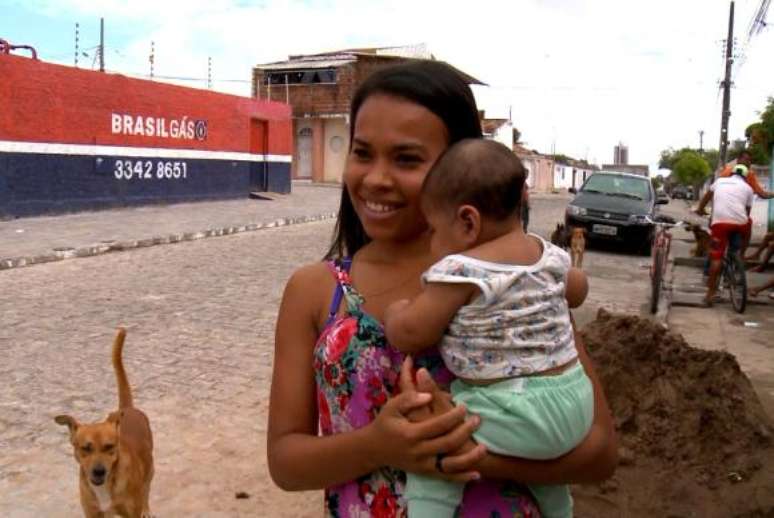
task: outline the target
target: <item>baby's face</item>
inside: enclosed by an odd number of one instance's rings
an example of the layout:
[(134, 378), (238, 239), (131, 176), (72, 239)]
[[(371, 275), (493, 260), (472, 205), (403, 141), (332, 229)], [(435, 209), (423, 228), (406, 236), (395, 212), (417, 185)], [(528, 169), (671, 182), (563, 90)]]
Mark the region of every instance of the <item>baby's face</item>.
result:
[(438, 259), (447, 255), (462, 252), (468, 248), (465, 240), (463, 223), (459, 221), (453, 209), (425, 208), (424, 213), (429, 229), (431, 236), (431, 251), (434, 257)]

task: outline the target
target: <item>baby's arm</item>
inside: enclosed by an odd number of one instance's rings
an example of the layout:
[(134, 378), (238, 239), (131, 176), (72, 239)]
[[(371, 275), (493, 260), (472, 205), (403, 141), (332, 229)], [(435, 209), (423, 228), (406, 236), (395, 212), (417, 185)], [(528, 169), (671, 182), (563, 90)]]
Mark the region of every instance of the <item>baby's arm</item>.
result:
[(385, 332), (389, 343), (401, 351), (407, 353), (414, 353), (434, 345), (439, 341), (454, 315), (460, 307), (467, 303), (478, 290), (475, 285), (467, 283), (445, 283), (429, 282), (421, 293), (412, 300), (399, 300), (388, 306), (385, 312)]
[(585, 300), (588, 293), (588, 283), (587, 278), (584, 272), (577, 268), (570, 268), (567, 275), (565, 295), (568, 305), (571, 309), (579, 307)]

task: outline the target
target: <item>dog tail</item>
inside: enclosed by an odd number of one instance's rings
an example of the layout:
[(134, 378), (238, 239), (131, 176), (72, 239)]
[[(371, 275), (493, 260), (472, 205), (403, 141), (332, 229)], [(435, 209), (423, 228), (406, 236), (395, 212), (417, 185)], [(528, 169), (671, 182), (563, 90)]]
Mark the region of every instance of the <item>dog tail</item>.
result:
[(131, 391), (123, 364), (122, 359), (122, 352), (126, 334), (126, 330), (119, 326), (113, 345), (112, 359), (114, 369), (116, 376), (119, 399), (119, 410), (128, 407), (133, 407), (133, 401)]

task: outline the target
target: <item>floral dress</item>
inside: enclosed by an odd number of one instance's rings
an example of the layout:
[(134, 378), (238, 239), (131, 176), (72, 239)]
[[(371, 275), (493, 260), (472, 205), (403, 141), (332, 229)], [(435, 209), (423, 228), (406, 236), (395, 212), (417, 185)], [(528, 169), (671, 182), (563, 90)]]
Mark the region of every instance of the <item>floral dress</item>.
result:
[[(328, 263), (337, 283), (328, 321), (315, 346), (314, 359), (320, 432), (324, 435), (346, 432), (365, 426), (372, 421), (390, 396), (397, 392), (400, 367), (405, 356), (387, 343), (383, 328), (379, 321), (361, 310), (363, 299), (352, 286), (348, 273), (351, 260), (345, 260)], [(327, 488), (325, 492), (325, 515), (334, 518), (407, 517), (407, 503), (404, 497), (405, 472), (386, 466), (344, 484)], [(519, 517), (529, 518), (540, 516), (537, 507), (524, 488), (516, 483), (486, 480), (469, 483), (466, 487), (463, 503), (457, 513), (460, 518)], [(415, 358), (416, 367), (426, 367), (440, 386), (447, 387), (453, 376), (444, 366), (437, 351), (433, 350)], [(347, 309), (343, 315), (336, 316), (343, 295)]]

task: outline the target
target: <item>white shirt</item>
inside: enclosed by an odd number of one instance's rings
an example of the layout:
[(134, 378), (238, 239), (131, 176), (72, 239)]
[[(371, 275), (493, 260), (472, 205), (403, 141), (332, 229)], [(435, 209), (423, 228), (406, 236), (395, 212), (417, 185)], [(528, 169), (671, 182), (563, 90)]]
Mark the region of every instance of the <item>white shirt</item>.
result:
[(747, 208), (752, 206), (754, 199), (754, 191), (743, 177), (737, 174), (731, 176), (718, 178), (709, 189), (713, 192), (713, 204), (711, 224), (720, 223), (746, 224), (748, 220)]
[(432, 266), (423, 276), (424, 282), (459, 283), (472, 283), (481, 290), (481, 295), (470, 303), (461, 307), (452, 320), (441, 341), (440, 351), (446, 365), (458, 377), (484, 380), (515, 377), (544, 371), (567, 363), (577, 357), (574, 336), (565, 295), (567, 273), (570, 267), (570, 259), (567, 252), (540, 238), (543, 249), (542, 257), (533, 265), (515, 265), (490, 262), (458, 254), (448, 256)]

